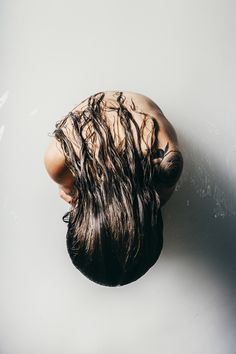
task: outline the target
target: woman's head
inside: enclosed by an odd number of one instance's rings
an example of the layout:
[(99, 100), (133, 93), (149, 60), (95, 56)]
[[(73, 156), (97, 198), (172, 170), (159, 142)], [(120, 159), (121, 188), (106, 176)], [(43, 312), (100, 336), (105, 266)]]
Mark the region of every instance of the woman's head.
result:
[[(104, 102), (104, 93), (100, 92), (90, 97), (86, 108), (80, 112), (70, 112), (66, 118), (56, 124), (55, 136), (60, 142), (66, 158), (66, 162), (76, 178), (75, 187), (79, 190), (78, 197), (70, 211), (64, 215), (63, 220), (68, 223), (67, 238), (67, 249), (73, 264), (85, 275), (93, 281), (103, 285), (114, 286), (127, 284), (141, 277), (157, 260), (162, 249), (163, 241), (163, 226), (160, 208), (160, 199), (153, 182), (155, 170), (151, 158), (151, 148), (157, 145), (157, 134), (158, 126), (155, 119), (145, 114), (142, 126), (140, 130), (132, 114), (124, 105), (125, 98), (121, 92), (117, 92), (117, 105), (111, 107), (124, 132), (124, 143), (123, 148), (117, 145), (106, 118)], [(141, 141), (146, 120), (151, 119), (153, 129), (151, 133), (151, 147), (147, 149), (147, 153), (144, 157), (141, 148)], [(80, 149), (79, 156), (68, 138), (61, 129), (69, 116), (72, 120), (74, 136)], [(135, 130), (137, 139), (133, 138)], [(136, 110), (134, 104), (132, 109)]]

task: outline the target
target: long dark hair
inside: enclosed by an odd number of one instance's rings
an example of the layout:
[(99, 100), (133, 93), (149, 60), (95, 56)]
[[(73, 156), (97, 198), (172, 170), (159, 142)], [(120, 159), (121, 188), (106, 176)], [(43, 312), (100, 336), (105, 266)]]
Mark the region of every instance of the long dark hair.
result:
[[(123, 147), (116, 144), (105, 116), (104, 92), (99, 92), (89, 97), (87, 107), (81, 111), (72, 111), (64, 118), (56, 123), (56, 128), (52, 134), (60, 141), (65, 156), (67, 165), (75, 177), (75, 187), (78, 191), (78, 196), (73, 206), (62, 218), (68, 225), (67, 236), (67, 249), (73, 263), (83, 274), (93, 281), (105, 286), (114, 286), (127, 284), (141, 277), (157, 261), (163, 246), (163, 225), (160, 207), (160, 200), (155, 181), (158, 177), (158, 169), (153, 162), (152, 155), (158, 144), (157, 138), (158, 126), (156, 119), (146, 113), (137, 112), (145, 116), (140, 129), (130, 110), (136, 111), (134, 101), (129, 111), (124, 104), (125, 98), (122, 92), (116, 92), (116, 105), (108, 108), (115, 112), (124, 130), (125, 135)], [(141, 140), (148, 120), (152, 125), (150, 132), (151, 145), (144, 155), (141, 149)], [(71, 141), (62, 129), (69, 117), (73, 127), (73, 133), (80, 153), (76, 152)], [(134, 138), (134, 130), (137, 137), (137, 144)], [(97, 148), (97, 154), (95, 154), (95, 143)]]

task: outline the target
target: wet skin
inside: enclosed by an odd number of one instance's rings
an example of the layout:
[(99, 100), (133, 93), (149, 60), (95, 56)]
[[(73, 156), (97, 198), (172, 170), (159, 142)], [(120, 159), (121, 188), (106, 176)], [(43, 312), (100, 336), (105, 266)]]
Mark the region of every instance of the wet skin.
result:
[[(73, 204), (76, 199), (78, 191), (75, 190), (74, 185), (75, 177), (65, 164), (65, 157), (61, 148), (60, 144), (55, 137), (51, 137), (50, 142), (44, 154), (44, 164), (47, 171), (52, 180), (58, 184), (59, 190), (59, 196), (68, 203), (73, 205)], [(139, 93), (122, 91), (126, 99), (124, 105), (126, 105), (128, 110), (134, 101), (137, 111), (141, 111), (149, 114), (157, 120), (159, 126), (158, 137), (158, 144), (157, 148), (159, 151), (163, 151), (167, 145), (169, 150), (179, 150), (178, 142), (176, 132), (171, 124), (160, 112), (160, 108), (149, 98)], [(175, 189), (175, 185), (169, 188), (163, 187), (158, 190), (161, 202), (161, 206), (163, 206), (171, 196)], [(107, 105), (114, 103), (114, 94), (118, 91), (105, 91), (105, 100)], [(73, 109), (72, 112), (79, 111), (86, 107), (88, 98)], [(142, 120), (141, 115), (132, 111), (132, 114), (140, 127)], [(119, 135), (120, 140), (124, 138), (124, 133), (121, 128)], [(145, 145), (140, 145), (145, 155)], [(67, 133), (71, 128), (69, 120), (67, 125), (69, 129)], [(69, 136), (73, 144), (73, 138), (71, 134)]]

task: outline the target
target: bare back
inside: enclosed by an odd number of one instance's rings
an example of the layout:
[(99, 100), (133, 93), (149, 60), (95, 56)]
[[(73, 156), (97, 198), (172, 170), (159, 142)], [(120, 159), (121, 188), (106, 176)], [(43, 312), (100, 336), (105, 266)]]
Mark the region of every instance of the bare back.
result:
[[(124, 100), (123, 105), (132, 115), (135, 124), (130, 125), (133, 132), (133, 136), (136, 144), (138, 144), (135, 126), (136, 124), (142, 132), (141, 149), (144, 156), (146, 155), (146, 151), (152, 146), (152, 122), (153, 118), (158, 123), (157, 140), (157, 145), (155, 148), (157, 155), (153, 157), (155, 162), (168, 168), (163, 169), (163, 181), (162, 185), (158, 186), (160, 194), (162, 194), (162, 205), (169, 198), (180, 175), (182, 170), (182, 158), (179, 150), (177, 136), (173, 126), (166, 118), (158, 105), (148, 97), (139, 93), (134, 92), (122, 91)], [(122, 150), (125, 142), (125, 134), (124, 129), (118, 118), (117, 110), (118, 106), (117, 97), (122, 92), (116, 91), (103, 91), (104, 96), (102, 102), (102, 111), (103, 117), (110, 129), (116, 148)], [(62, 126), (62, 129), (67, 138), (71, 141), (76, 155), (80, 158), (80, 147), (74, 134), (73, 123), (69, 114)], [(65, 171), (65, 158), (59, 142), (54, 138), (52, 144), (57, 155), (57, 161), (61, 161), (61, 166)], [(79, 114), (85, 111), (91, 96), (84, 100), (78, 105), (72, 109), (71, 114)], [(85, 139), (92, 135), (92, 131), (89, 124), (83, 132)], [(72, 175), (71, 171), (67, 170), (65, 178), (72, 184), (75, 176)], [(98, 146), (95, 141), (93, 144), (94, 154), (98, 155)], [(169, 160), (162, 159), (169, 153)], [(169, 184), (168, 179), (172, 173), (172, 178)], [(176, 160), (176, 152), (179, 153)], [(161, 163), (167, 160), (167, 164)], [(171, 172), (171, 166), (175, 168)], [(176, 162), (177, 160), (177, 171), (176, 168)]]
[[(122, 91), (125, 98), (124, 105), (132, 114), (140, 129), (143, 129), (143, 140), (141, 140), (141, 148), (144, 155), (146, 154), (146, 150), (151, 147), (151, 140), (150, 142), (152, 125), (150, 117), (154, 118), (157, 121), (159, 128), (157, 137), (158, 143), (157, 149), (165, 149), (166, 145), (169, 144), (169, 149), (178, 150), (178, 142), (176, 133), (173, 127), (156, 103), (146, 96), (134, 92)], [(122, 149), (122, 142), (124, 142), (125, 133), (116, 113), (113, 109), (118, 107), (116, 98), (119, 93), (118, 91), (105, 91), (105, 96), (103, 100), (103, 108), (104, 118), (108, 124), (116, 146)], [(73, 127), (69, 118), (65, 126), (65, 134), (67, 134), (74, 143), (75, 150), (79, 153), (78, 148), (79, 148), (73, 136)], [(72, 110), (73, 113), (82, 113), (87, 107), (89, 98), (87, 98)], [(134, 138), (137, 138), (134, 126), (132, 126)]]

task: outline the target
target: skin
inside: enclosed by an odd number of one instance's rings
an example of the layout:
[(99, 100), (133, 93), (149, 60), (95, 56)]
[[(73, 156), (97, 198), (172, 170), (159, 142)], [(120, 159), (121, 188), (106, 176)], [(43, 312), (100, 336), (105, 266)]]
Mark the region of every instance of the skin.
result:
[[(68, 203), (73, 205), (76, 196), (74, 186), (75, 178), (70, 170), (65, 166), (65, 158), (60, 146), (60, 143), (52, 136), (44, 154), (44, 164), (47, 171), (52, 180), (58, 184), (59, 190), (59, 196)], [(139, 93), (123, 91), (124, 95), (126, 98), (125, 104), (129, 110), (132, 103), (131, 98), (135, 104), (137, 111), (145, 112), (153, 116), (157, 121), (159, 126), (158, 137), (158, 148), (164, 149), (167, 143), (169, 143), (169, 150), (179, 150), (178, 142), (176, 133), (170, 122), (160, 114), (159, 107), (148, 97)], [(160, 196), (161, 206), (162, 206), (168, 201), (175, 189), (175, 186), (168, 188), (163, 188), (158, 191)], [(118, 91), (105, 91), (106, 104), (108, 105), (114, 103), (114, 97), (111, 97)], [(79, 111), (86, 107), (87, 98), (71, 111)], [(132, 111), (132, 113), (140, 127), (142, 120), (142, 116)], [(68, 125), (69, 130), (65, 133), (69, 134), (72, 143), (77, 144), (73, 140), (73, 136), (68, 133), (72, 129), (69, 120)], [(119, 133), (120, 140), (124, 137), (124, 133), (120, 128)], [(141, 147), (145, 155), (146, 145), (144, 143)], [(146, 141), (148, 145), (148, 135)], [(112, 114), (110, 118), (112, 122)]]
[(52, 137), (50, 142), (45, 152), (44, 157), (44, 163), (47, 171), (52, 180), (58, 184), (59, 192), (59, 196), (63, 199), (68, 203), (73, 203), (73, 196), (74, 190), (73, 186), (75, 179), (73, 175), (70, 171), (65, 164), (65, 158), (58, 141), (53, 137)]

